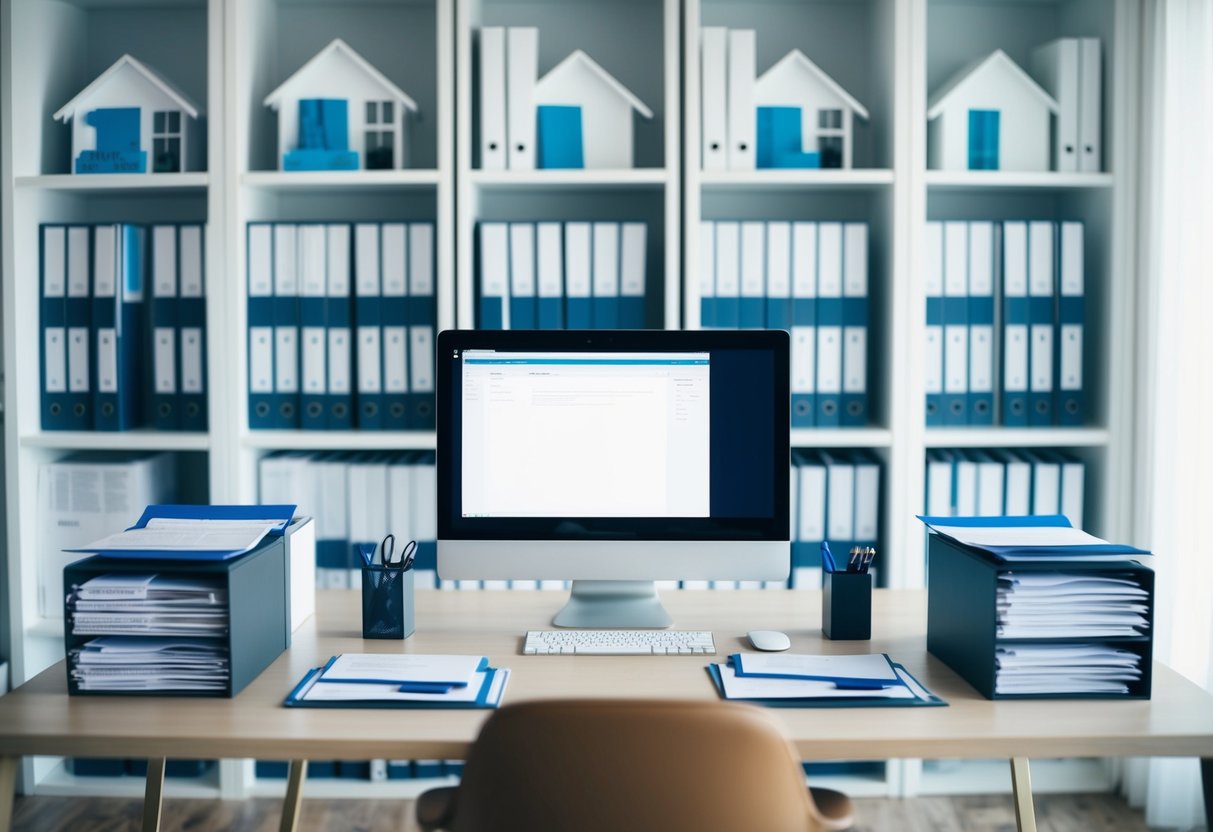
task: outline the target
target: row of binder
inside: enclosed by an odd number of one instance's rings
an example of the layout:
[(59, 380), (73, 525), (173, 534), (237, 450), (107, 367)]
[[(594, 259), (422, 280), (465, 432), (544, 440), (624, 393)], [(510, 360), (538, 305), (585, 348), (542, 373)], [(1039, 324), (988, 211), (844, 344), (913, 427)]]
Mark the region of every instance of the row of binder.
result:
[(558, 222), (518, 223), (482, 222), (479, 227), (479, 329), (638, 329), (646, 326), (647, 225), (639, 222)]
[(926, 282), (926, 422), (928, 426), (1001, 425), (1010, 427), (1081, 426), (1085, 419), (1084, 382), (1084, 226), (1081, 222), (1018, 221), (1010, 222), (928, 222)]
[(197, 224), (147, 226), (128, 224), (67, 225), (46, 223), (41, 226), (40, 337), (42, 367), (41, 422), (43, 430), (127, 430), (150, 424), (158, 430), (207, 430), (206, 363), (206, 308), (202, 226)]
[[(792, 568), (789, 584), (791, 588), (820, 588), (822, 580), (821, 543), (827, 542), (836, 558), (843, 562), (852, 547), (876, 547), (879, 536), (881, 495), (881, 463), (872, 452), (865, 450), (797, 450), (792, 451), (791, 508)], [(877, 574), (881, 563), (879, 549), (876, 564), (869, 572)]]
[(703, 221), (700, 229), (700, 315), (703, 328), (756, 328), (785, 329), (791, 332), (791, 427), (860, 427), (868, 423), (867, 364), (869, 304), (868, 225), (860, 222), (767, 222)]
[(1069, 454), (1047, 450), (985, 450), (932, 450), (928, 452), (926, 464), (926, 514), (939, 517), (1055, 515), (1064, 514), (1075, 528), (1082, 528), (1084, 504), (1085, 464)]
[(248, 225), (248, 416), (250, 429), (368, 430), (434, 429), (434, 343), (436, 323), (434, 226), (429, 223), (254, 223)]

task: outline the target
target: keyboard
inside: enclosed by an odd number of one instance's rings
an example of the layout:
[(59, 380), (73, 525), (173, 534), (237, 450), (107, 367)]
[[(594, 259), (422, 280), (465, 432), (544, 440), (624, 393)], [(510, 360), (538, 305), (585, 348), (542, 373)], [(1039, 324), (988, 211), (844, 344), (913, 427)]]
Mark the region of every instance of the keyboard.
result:
[(527, 632), (523, 651), (525, 655), (704, 655), (716, 654), (713, 638), (711, 631), (639, 630), (545, 630)]

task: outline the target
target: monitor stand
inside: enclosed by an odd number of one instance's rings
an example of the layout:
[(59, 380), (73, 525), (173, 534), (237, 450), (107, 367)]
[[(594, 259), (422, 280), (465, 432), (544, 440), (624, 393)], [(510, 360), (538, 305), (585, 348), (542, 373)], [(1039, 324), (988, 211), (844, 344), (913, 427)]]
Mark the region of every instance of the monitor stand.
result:
[(554, 625), (561, 627), (578, 628), (643, 629), (669, 628), (674, 620), (660, 603), (654, 581), (573, 580), (569, 602), (557, 614), (553, 620)]

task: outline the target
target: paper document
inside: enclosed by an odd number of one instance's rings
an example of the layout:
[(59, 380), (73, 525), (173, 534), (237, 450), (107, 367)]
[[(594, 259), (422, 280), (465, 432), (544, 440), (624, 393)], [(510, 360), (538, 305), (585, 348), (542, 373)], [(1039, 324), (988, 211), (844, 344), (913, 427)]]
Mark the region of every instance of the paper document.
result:
[(446, 655), (347, 653), (339, 656), (324, 669), (321, 680), (324, 684), (381, 682), (388, 683), (421, 682), (468, 686), (487, 665), (487, 659), (479, 656), (461, 655)]
[(109, 635), (91, 640), (81, 647), (68, 651), (68, 662), (71, 678), (80, 690), (103, 691), (222, 691), (226, 689), (230, 672), (227, 650), (219, 640), (198, 638), (182, 639), (146, 638)]
[(823, 698), (836, 699), (840, 698), (873, 699), (913, 699), (916, 695), (894, 675), (897, 685), (883, 688), (867, 689), (840, 688), (835, 682), (807, 679), (739, 676), (730, 664), (717, 664), (727, 699), (802, 699)]
[(891, 663), (884, 654), (842, 655), (815, 655), (784, 653), (763, 654), (744, 653), (731, 656), (731, 663), (739, 676), (827, 680), (854, 680), (858, 682), (874, 682), (892, 685), (898, 683), (898, 678)]
[(1067, 527), (1032, 526), (1008, 527), (997, 526), (981, 527), (954, 526), (946, 528), (946, 534), (961, 543), (979, 548), (996, 547), (1008, 547), (1019, 548), (1034, 547), (1049, 548), (1083, 546), (1108, 546), (1109, 542), (1079, 529)]
[(996, 674), (995, 689), (997, 693), (1035, 694), (1082, 693), (1101, 693), (1128, 694), (1130, 684), (1141, 680), (1141, 656), (1130, 650), (1098, 644), (1081, 645), (1065, 644), (1058, 645), (1032, 644), (1001, 646), (995, 652)]
[(277, 520), (193, 520), (162, 518), (154, 518), (143, 528), (134, 528), (110, 535), (85, 546), (70, 551), (103, 553), (117, 551), (235, 552), (252, 551), (268, 533), (282, 524)]

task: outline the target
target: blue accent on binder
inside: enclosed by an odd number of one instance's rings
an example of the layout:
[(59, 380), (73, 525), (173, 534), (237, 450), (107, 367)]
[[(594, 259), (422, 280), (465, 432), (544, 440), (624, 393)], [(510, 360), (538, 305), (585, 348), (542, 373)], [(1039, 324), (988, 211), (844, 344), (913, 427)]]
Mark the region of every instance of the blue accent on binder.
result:
[[(808, 327), (811, 334), (813, 359), (807, 370), (816, 382), (816, 337), (817, 297), (804, 297), (794, 296), (791, 302), (793, 328)], [(815, 426), (817, 412), (816, 393), (793, 392), (791, 396), (791, 427), (796, 428), (807, 428)]]
[[(252, 389), (253, 356), (254, 348), (252, 341), (254, 327), (269, 330), (268, 344), (261, 344), (256, 348), (268, 351), (270, 386), (272, 391), (274, 376), (274, 341), (273, 332), (275, 309), (272, 291), (267, 295), (257, 295), (247, 294), (248, 356), (249, 389), (248, 394), (248, 419), (250, 429), (267, 429), (275, 427), (274, 397), (272, 392), (255, 393)], [(269, 274), (263, 277), (272, 287), (274, 254), (271, 223), (249, 223), (246, 228), (246, 274), (251, 276), (254, 268), (252, 257), (252, 241), (255, 230), (264, 230), (269, 236)]]
[[(869, 332), (868, 319), (869, 298), (866, 294), (862, 296), (844, 296), (842, 303), (843, 325), (843, 341), (842, 348), (843, 366), (845, 371), (848, 347), (846, 337), (848, 329), (860, 328), (864, 329), (865, 349), (865, 360), (870, 345), (866, 344)], [(845, 372), (841, 397), (840, 424), (844, 427), (864, 427), (868, 420), (867, 369), (865, 365), (864, 372), (865, 383), (863, 392), (850, 393), (846, 389)]]
[(1045, 325), (1049, 327), (1052, 351), (1050, 358), (1050, 368), (1055, 364), (1059, 346), (1055, 340), (1056, 332), (1054, 306), (1054, 295), (1030, 295), (1028, 299), (1029, 312), (1031, 323), (1028, 334), (1028, 368), (1029, 384), (1027, 422), (1030, 427), (1046, 427), (1054, 425), (1053, 398), (1058, 386), (1058, 380), (1051, 368), (1052, 386), (1047, 390), (1036, 390), (1033, 386), (1034, 353), (1036, 348), (1034, 335), (1038, 326)]
[(536, 298), (534, 294), (528, 295), (514, 295), (514, 287), (511, 280), (509, 301), (510, 317), (510, 329), (529, 330), (535, 329), (537, 325), (536, 314)]
[[(300, 327), (299, 331), (300, 349), (300, 428), (310, 430), (322, 430), (327, 428), (326, 400), (327, 382), (327, 312), (325, 296), (303, 295), (301, 292), (299, 300)], [(325, 366), (321, 374), (323, 381), (319, 390), (307, 390), (307, 374), (304, 370), (303, 359), (307, 354), (311, 345), (305, 343), (305, 333), (309, 329), (313, 330), (309, 337), (318, 339), (320, 352), (324, 357)]]
[(817, 367), (821, 366), (823, 358), (822, 339), (822, 328), (833, 328), (839, 340), (837, 347), (837, 358), (839, 365), (836, 374), (839, 380), (839, 390), (827, 393), (820, 390), (819, 386), (815, 385), (817, 404), (815, 419), (815, 427), (838, 427), (841, 423), (841, 388), (842, 380), (841, 363), (843, 355), (842, 331), (843, 302), (841, 297), (817, 297), (817, 347), (815, 353), (815, 362)]
[[(945, 325), (943, 331), (944, 369), (944, 386), (942, 416), (944, 424), (950, 426), (962, 426), (968, 424), (968, 399), (967, 384), (969, 376), (969, 356), (971, 348), (969, 341), (969, 299), (967, 295), (948, 295), (945, 287), (942, 300)], [(952, 356), (947, 332), (958, 328), (964, 332), (965, 348), (960, 372), (965, 380), (966, 393), (948, 392), (948, 378), (953, 372), (950, 360)]]
[(584, 169), (581, 106), (564, 106), (542, 105), (537, 108), (537, 167), (541, 169)]
[(1151, 555), (1149, 551), (1126, 545), (1106, 542), (1095, 544), (1056, 546), (1036, 545), (991, 545), (977, 546), (966, 544), (949, 534), (947, 528), (1073, 528), (1066, 515), (1042, 515), (975, 517), (946, 517), (923, 515), (915, 516), (933, 532), (949, 539), (965, 549), (985, 553), (999, 560), (1011, 558), (1021, 559), (1025, 556), (1038, 556), (1042, 562), (1058, 556), (1072, 555), (1091, 556), (1094, 561), (1105, 555)]

